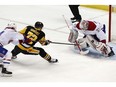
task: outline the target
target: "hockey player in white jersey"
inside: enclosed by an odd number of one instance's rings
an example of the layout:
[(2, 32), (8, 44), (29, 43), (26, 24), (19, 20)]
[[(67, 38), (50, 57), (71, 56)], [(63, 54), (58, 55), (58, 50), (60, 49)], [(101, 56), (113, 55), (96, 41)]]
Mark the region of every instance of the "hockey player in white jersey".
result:
[[(82, 20), (81, 22), (75, 23), (73, 25), (70, 33), (69, 38), (68, 40), (73, 43), (77, 42), (78, 47), (81, 49), (82, 52), (83, 50), (89, 48), (87, 47), (91, 47), (93, 48), (105, 56), (108, 57), (115, 55), (115, 54), (112, 49), (111, 47), (106, 44), (106, 37), (105, 24), (102, 24), (98, 22), (86, 20)], [(82, 38), (78, 38), (80, 39), (76, 40), (78, 36), (78, 31), (84, 35), (84, 37)]]
[(12, 56), (11, 52), (10, 52), (5, 48), (3, 47), (6, 45), (10, 43), (10, 42), (14, 44), (15, 45), (19, 44), (20, 43), (28, 41), (25, 39), (24, 41), (24, 36), (16, 31), (16, 24), (12, 22), (10, 22), (5, 29), (1, 32), (0, 33), (0, 59), (2, 62), (2, 72), (1, 70), (2, 75), (7, 76), (12, 76), (12, 72), (8, 71), (7, 70), (8, 66), (10, 65), (11, 57)]

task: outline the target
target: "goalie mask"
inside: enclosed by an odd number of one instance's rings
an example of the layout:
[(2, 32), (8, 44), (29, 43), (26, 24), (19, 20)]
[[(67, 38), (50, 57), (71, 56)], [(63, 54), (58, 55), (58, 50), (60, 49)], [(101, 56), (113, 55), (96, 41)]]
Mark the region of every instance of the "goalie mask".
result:
[(79, 25), (82, 30), (87, 30), (89, 25), (89, 22), (85, 20), (83, 20), (79, 23), (81, 24)]

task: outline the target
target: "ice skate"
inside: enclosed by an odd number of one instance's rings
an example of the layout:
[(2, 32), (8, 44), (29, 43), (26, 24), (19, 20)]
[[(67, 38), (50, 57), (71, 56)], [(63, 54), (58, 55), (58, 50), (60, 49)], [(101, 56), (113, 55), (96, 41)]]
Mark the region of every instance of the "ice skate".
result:
[(79, 22), (82, 20), (81, 15), (77, 15), (79, 16), (71, 18), (70, 19), (72, 23)]
[(108, 57), (110, 57), (114, 55), (115, 55), (115, 54), (110, 46), (111, 51), (108, 55)]
[(12, 76), (12, 72), (8, 71), (7, 70), (6, 68), (2, 68), (1, 74), (3, 74), (0, 76), (5, 77), (11, 77)]
[(12, 59), (16, 59), (18, 57), (16, 56), (12, 56)]
[(74, 17), (69, 19), (71, 20), (72, 24), (73, 23), (77, 22), (76, 18)]
[(58, 59), (55, 59), (51, 58), (51, 59), (47, 61), (50, 63), (57, 63), (58, 61)]

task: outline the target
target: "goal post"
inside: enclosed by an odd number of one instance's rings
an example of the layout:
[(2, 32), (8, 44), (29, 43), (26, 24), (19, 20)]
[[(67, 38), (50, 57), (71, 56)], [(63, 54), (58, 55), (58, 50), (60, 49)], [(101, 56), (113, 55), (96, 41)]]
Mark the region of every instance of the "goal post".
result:
[(113, 42), (116, 43), (116, 5), (109, 5), (109, 29), (108, 36), (109, 34), (108, 39), (109, 42)]
[(108, 36), (109, 34), (108, 38), (108, 42), (111, 42), (111, 20), (112, 14), (111, 16), (112, 10), (112, 5), (109, 5), (109, 29)]

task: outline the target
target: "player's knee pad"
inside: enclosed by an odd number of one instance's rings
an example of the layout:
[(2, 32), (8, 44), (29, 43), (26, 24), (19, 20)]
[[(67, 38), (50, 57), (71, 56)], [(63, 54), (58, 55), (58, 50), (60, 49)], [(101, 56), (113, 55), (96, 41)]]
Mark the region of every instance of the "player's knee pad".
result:
[(75, 41), (78, 37), (78, 31), (77, 31), (73, 29), (71, 29), (70, 32), (68, 39), (69, 42), (74, 43)]
[(44, 51), (44, 49), (43, 48), (39, 48), (37, 49), (41, 52), (39, 53), (43, 53)]
[(45, 57), (47, 53), (45, 51), (43, 48), (36, 48), (39, 50), (39, 54), (41, 57)]

